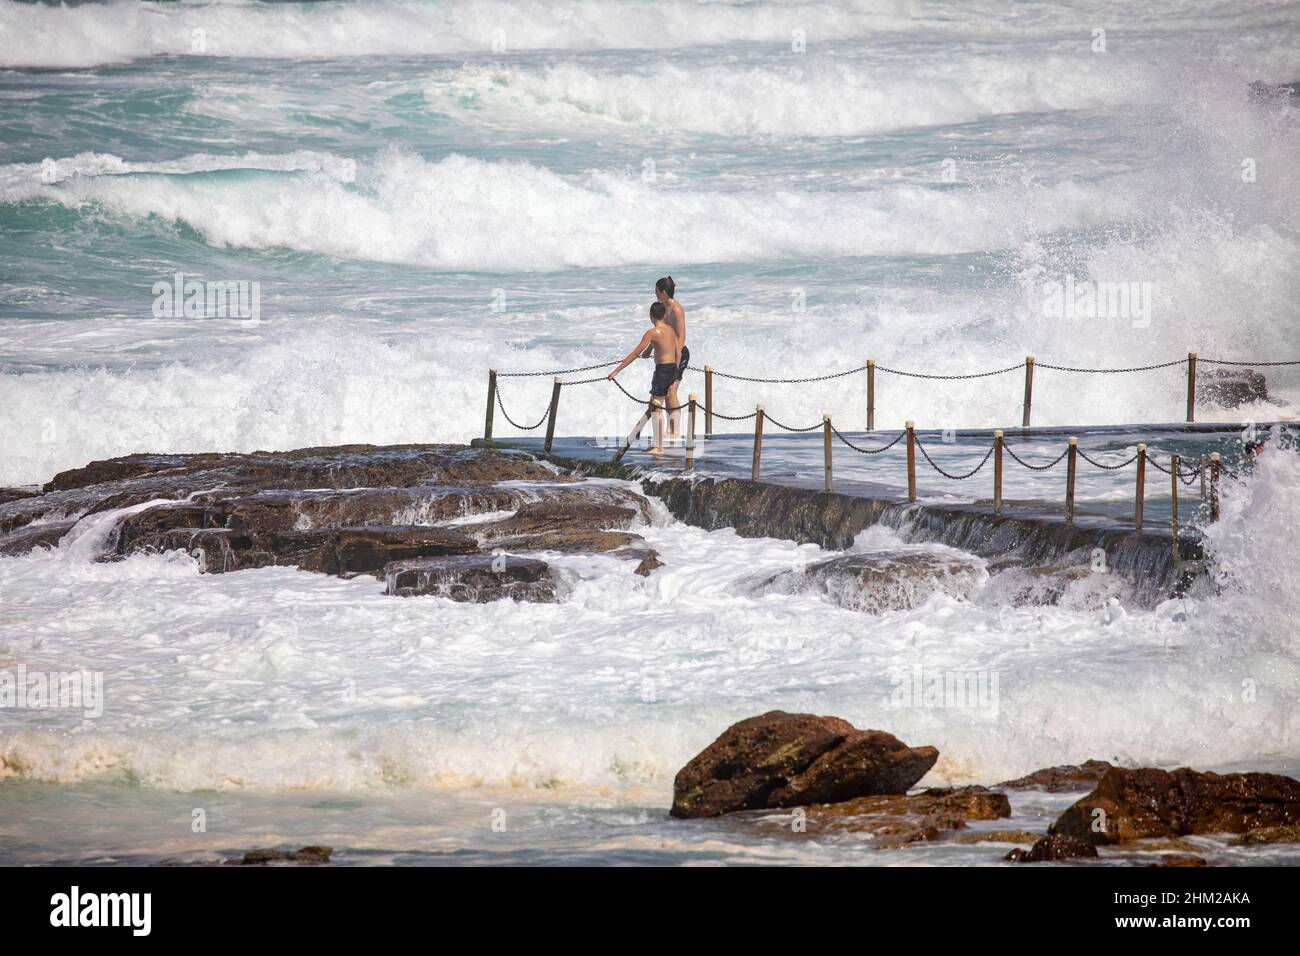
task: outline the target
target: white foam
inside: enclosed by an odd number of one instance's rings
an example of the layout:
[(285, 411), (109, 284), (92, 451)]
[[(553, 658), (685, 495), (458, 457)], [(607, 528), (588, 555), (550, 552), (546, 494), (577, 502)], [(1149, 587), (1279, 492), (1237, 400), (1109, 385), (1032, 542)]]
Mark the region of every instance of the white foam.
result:
[[(92, 204), (116, 215), (185, 221), (212, 245), (254, 249), (286, 248), (354, 259), (417, 264), (439, 269), (498, 272), (538, 271), (672, 261), (685, 264), (823, 256), (948, 254), (1016, 247), (1034, 231), (1083, 228), (1128, 217), (1133, 197), (1155, 189), (1157, 177), (1134, 173), (1095, 183), (1066, 182), (1025, 191), (1022, 186), (938, 191), (919, 183), (850, 192), (784, 189), (757, 193), (675, 188), (630, 174), (596, 171), (571, 179), (526, 162), (491, 162), (455, 155), (434, 162), (394, 150), (356, 169), (356, 185), (319, 171), (261, 175), (239, 180), (188, 175), (94, 175), (91, 168), (54, 185), (41, 184), (29, 167), (0, 177), (0, 198), (9, 203), (39, 197), (73, 207)], [(672, 209), (676, 230), (649, 228), (666, 207)]]
[(1151, 98), (1163, 84), (1163, 76), (1147, 63), (1081, 57), (1077, 51), (996, 53), (980, 49), (979, 54), (859, 58), (840, 54), (761, 64), (648, 62), (637, 67), (599, 70), (576, 61), (534, 66), (472, 64), (435, 74), (424, 91), (431, 107), (464, 120), (534, 127), (644, 128), (658, 133), (679, 131), (728, 135), (854, 136), (894, 129), (966, 122), (1004, 113), (1085, 109)]
[[(672, 525), (642, 529), (666, 565), (647, 581), (614, 560), (565, 565), (573, 580), (561, 605), (461, 605), (447, 600), (386, 598), (374, 579), (343, 580), (278, 568), (200, 577), (188, 556), (137, 557), (107, 566), (52, 553), (0, 560), (0, 579), (11, 611), (0, 625), (0, 653), (30, 669), (83, 667), (104, 672), (104, 717), (86, 722), (75, 712), (15, 711), (0, 738), (0, 774), (63, 783), (126, 775), (145, 786), (169, 789), (381, 791), (479, 786), (629, 794), (666, 804), (676, 770), (730, 722), (773, 708), (829, 713), (942, 749), (933, 780), (990, 782), (1044, 766), (1096, 756), (1132, 764), (1216, 765), (1294, 752), (1300, 737), (1294, 670), (1278, 669), (1278, 634), (1250, 623), (1227, 630), (1219, 612), (1176, 600), (1152, 612), (1107, 613), (1063, 608), (985, 608), (942, 594), (907, 612), (867, 616), (835, 607), (813, 593), (749, 598), (736, 584), (749, 575), (803, 565), (817, 549)], [(891, 700), (893, 675), (918, 665), (928, 669), (988, 670), (1001, 677), (996, 715), (949, 708), (897, 707)], [(1273, 489), (1288, 517), (1296, 514), (1295, 484)], [(1256, 680), (1255, 700), (1240, 700), (1242, 679)]]
[[(1008, 34), (1018, 38), (1040, 35), (1074, 36), (1085, 51), (1091, 38), (1079, 24), (1113, 23), (1113, 11), (1101, 0), (1093, 0), (1083, 10), (1076, 4), (1043, 4), (1009, 11), (1005, 2), (940, 4), (911, 0), (852, 0), (848, 2), (706, 2), (685, 4), (662, 0), (577, 0), (558, 6), (489, 0), (454, 0), (434, 5), (405, 0), (375, 0), (365, 3), (248, 3), (241, 0), (188, 0), (172, 3), (141, 3), (125, 0), (72, 6), (30, 5), (6, 0), (0, 10), (0, 67), (74, 68), (119, 63), (155, 56), (302, 58), (473, 53), (508, 55), (510, 51), (545, 49), (650, 49), (755, 42), (790, 50), (798, 30), (808, 50), (839, 40), (907, 30), (973, 37)], [(1204, 29), (1207, 16), (1219, 31), (1240, 26), (1287, 30), (1294, 21), (1270, 2), (1222, 4), (1210, 12), (1180, 0), (1164, 0), (1126, 11), (1125, 24), (1135, 29)]]

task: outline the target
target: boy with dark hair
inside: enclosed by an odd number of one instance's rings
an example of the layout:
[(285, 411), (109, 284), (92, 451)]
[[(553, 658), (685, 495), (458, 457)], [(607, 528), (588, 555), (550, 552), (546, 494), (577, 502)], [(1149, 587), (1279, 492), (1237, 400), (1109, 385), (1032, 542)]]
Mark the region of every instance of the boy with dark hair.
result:
[(667, 309), (663, 303), (656, 302), (650, 306), (651, 329), (644, 334), (638, 344), (606, 378), (612, 380), (625, 368), (644, 352), (653, 349), (656, 365), (650, 389), (651, 400), (654, 404), (654, 443), (649, 453), (655, 455), (663, 454), (662, 439), (664, 427), (663, 410), (667, 403), (669, 391), (678, 378), (680, 351), (677, 337), (671, 325), (665, 321)]

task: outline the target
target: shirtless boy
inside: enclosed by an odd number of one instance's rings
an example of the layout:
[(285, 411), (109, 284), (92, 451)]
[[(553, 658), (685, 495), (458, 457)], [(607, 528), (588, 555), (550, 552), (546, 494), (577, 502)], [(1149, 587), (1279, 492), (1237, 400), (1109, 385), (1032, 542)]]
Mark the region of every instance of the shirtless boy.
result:
[(649, 309), (652, 328), (645, 333), (638, 344), (606, 378), (612, 380), (643, 353), (653, 349), (656, 365), (651, 386), (651, 398), (658, 401), (657, 419), (654, 429), (654, 446), (648, 452), (654, 455), (663, 455), (662, 438), (664, 428), (663, 411), (670, 390), (678, 378), (680, 353), (677, 337), (673, 329), (666, 320), (667, 308), (662, 302), (654, 302)]

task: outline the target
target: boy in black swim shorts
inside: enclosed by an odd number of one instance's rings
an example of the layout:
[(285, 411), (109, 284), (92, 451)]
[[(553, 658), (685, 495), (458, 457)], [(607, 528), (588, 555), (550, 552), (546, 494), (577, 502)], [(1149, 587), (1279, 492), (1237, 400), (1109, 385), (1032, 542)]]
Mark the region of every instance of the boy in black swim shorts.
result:
[(607, 378), (612, 379), (640, 355), (650, 349), (654, 350), (656, 365), (651, 384), (651, 398), (657, 405), (654, 424), (654, 444), (648, 453), (658, 455), (663, 453), (662, 440), (664, 425), (663, 409), (666, 405), (670, 389), (680, 376), (681, 357), (676, 335), (671, 326), (665, 321), (666, 307), (659, 301), (650, 306), (650, 319), (652, 328), (643, 335), (639, 343)]

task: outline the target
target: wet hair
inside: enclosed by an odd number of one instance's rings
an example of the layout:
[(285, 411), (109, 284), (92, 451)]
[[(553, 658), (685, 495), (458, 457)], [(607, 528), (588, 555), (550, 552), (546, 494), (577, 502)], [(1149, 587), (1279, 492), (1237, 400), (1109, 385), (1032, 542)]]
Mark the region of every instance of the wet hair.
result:
[(655, 320), (663, 319), (666, 314), (666, 307), (661, 303), (657, 301), (650, 305), (649, 313), (651, 318)]
[(657, 280), (655, 287), (656, 292), (664, 292), (669, 298), (673, 298), (675, 294), (675, 283), (671, 276), (667, 276)]

